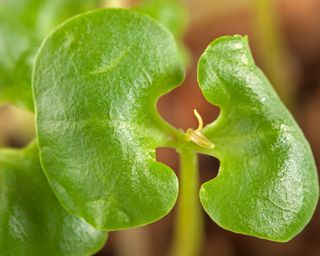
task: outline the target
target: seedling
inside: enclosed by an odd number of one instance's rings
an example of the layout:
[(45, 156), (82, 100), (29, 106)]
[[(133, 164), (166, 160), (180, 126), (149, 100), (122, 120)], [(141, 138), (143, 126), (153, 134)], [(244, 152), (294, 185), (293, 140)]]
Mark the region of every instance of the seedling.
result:
[(201, 120), (198, 114), (200, 125), (196, 131), (189, 130), (184, 134), (167, 124), (159, 115), (156, 108), (156, 102), (159, 97), (176, 87), (183, 79), (183, 70), (173, 38), (163, 27), (146, 16), (123, 10), (101, 10), (82, 15), (66, 22), (47, 38), (38, 54), (33, 76), (33, 86), (37, 120), (37, 133), (42, 163), (51, 185), (62, 204), (74, 215), (82, 217), (98, 229), (111, 231), (139, 226), (156, 221), (168, 213), (175, 204), (178, 192), (178, 180), (171, 169), (155, 160), (155, 148), (160, 147), (175, 147), (181, 155), (187, 154), (193, 159), (198, 152), (218, 157), (221, 164), (218, 177), (202, 185), (200, 192), (200, 198), (203, 206), (213, 220), (226, 229), (275, 241), (287, 241), (297, 234), (311, 218), (318, 196), (316, 169), (309, 146), (296, 123), (280, 101), (262, 72), (255, 66), (245, 37), (238, 36), (218, 38), (210, 45), (200, 59), (198, 70), (200, 87), (209, 102), (220, 107), (221, 113), (217, 121), (202, 129)]
[(160, 24), (147, 16), (128, 10), (111, 9), (94, 11), (80, 15), (65, 22), (47, 37), (38, 52), (33, 72), (33, 90), (36, 118), (37, 135), (41, 164), (53, 191), (64, 208), (74, 216), (82, 218), (98, 230), (112, 231), (136, 227), (157, 221), (169, 213), (175, 204), (178, 196), (178, 180), (171, 168), (155, 160), (155, 149), (159, 147), (173, 147), (179, 152), (181, 160), (181, 182), (176, 244), (173, 252), (177, 255), (197, 255), (200, 224), (197, 191), (198, 174), (196, 157), (198, 153), (214, 156), (220, 160), (219, 176), (201, 185), (200, 200), (204, 209), (216, 223), (227, 230), (279, 242), (285, 242), (297, 235), (309, 221), (315, 209), (318, 198), (318, 185), (315, 163), (309, 146), (296, 122), (281, 102), (264, 75), (255, 65), (248, 46), (248, 38), (236, 35), (221, 37), (211, 43), (201, 57), (198, 66), (198, 79), (200, 88), (208, 102), (220, 108), (221, 112), (217, 120), (203, 128), (201, 116), (195, 111), (200, 126), (195, 130), (191, 129), (183, 132), (171, 126), (161, 118), (156, 107), (157, 99), (178, 86), (184, 79), (184, 69), (173, 36)]

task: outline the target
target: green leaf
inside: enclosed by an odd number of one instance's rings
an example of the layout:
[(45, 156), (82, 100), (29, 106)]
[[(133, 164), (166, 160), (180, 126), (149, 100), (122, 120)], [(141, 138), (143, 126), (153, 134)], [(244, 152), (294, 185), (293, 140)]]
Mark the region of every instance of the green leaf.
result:
[(212, 153), (220, 160), (220, 168), (218, 177), (202, 185), (200, 193), (201, 202), (212, 219), (223, 228), (236, 232), (276, 241), (287, 241), (300, 232), (310, 219), (315, 209), (318, 198), (318, 187), (316, 169), (310, 148), (300, 129), (291, 115), (280, 101), (265, 76), (255, 65), (248, 46), (247, 38), (239, 36), (226, 36), (213, 41), (202, 56), (198, 68), (198, 77), (201, 88), (207, 100), (221, 109), (221, 114), (217, 121), (205, 128), (204, 135), (211, 140), (216, 146)]
[(32, 110), (33, 106), (31, 88), (31, 71), (36, 51), (45, 35), (58, 24), (67, 18), (82, 11), (94, 8), (97, 4), (99, 0), (2, 0), (0, 3), (0, 104), (8, 102)]
[(51, 190), (44, 174), (41, 169), (36, 142), (31, 145), (24, 150), (0, 149), (0, 249), (1, 255), (13, 256), (20, 255), (26, 255), (75, 256), (92, 254), (99, 250), (104, 244), (106, 239), (106, 232), (97, 231), (83, 220), (69, 214), (61, 206)]
[(138, 226), (156, 221), (168, 213), (176, 201), (178, 190), (177, 178), (171, 169), (155, 160), (155, 148), (165, 144), (172, 139), (168, 134), (177, 133), (161, 120), (156, 109), (156, 101), (159, 96), (173, 89), (183, 78), (182, 66), (179, 60), (178, 51), (173, 38), (165, 28), (148, 17), (131, 11), (111, 9), (95, 11), (75, 17), (62, 25), (47, 38), (39, 51), (34, 69), (33, 86), (36, 107), (37, 127), (42, 162), (53, 189), (65, 207), (72, 213), (85, 219), (99, 229), (114, 230)]

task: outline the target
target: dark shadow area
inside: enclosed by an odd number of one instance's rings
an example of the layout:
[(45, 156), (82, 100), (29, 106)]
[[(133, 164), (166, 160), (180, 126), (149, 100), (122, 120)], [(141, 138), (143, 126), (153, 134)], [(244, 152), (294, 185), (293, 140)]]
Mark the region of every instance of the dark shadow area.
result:
[(199, 168), (200, 180), (200, 184), (202, 184), (214, 178), (218, 175), (218, 172), (220, 164), (219, 160), (216, 158), (215, 157), (202, 154), (198, 154)]
[(160, 147), (162, 148), (156, 148), (156, 160), (163, 163), (171, 168), (177, 172), (179, 167), (179, 156), (175, 149), (171, 148)]

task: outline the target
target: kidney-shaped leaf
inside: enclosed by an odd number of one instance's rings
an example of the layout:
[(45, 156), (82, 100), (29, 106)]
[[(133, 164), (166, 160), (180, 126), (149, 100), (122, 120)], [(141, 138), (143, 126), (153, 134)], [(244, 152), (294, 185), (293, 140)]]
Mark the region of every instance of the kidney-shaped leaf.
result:
[(277, 241), (287, 241), (302, 230), (311, 217), (318, 199), (318, 187), (316, 169), (310, 148), (300, 129), (291, 115), (280, 101), (263, 73), (256, 67), (250, 52), (246, 38), (239, 36), (227, 37), (216, 40), (209, 46), (201, 58), (198, 69), (198, 77), (201, 89), (209, 102), (220, 107), (221, 113), (217, 121), (205, 128), (204, 133), (216, 146), (213, 153), (220, 161), (220, 169), (218, 177), (202, 185), (200, 196), (203, 206), (213, 220), (224, 228), (232, 231)]
[(178, 183), (175, 175), (171, 169), (155, 160), (155, 148), (168, 141), (171, 128), (158, 117), (155, 104), (157, 98), (177, 85), (183, 78), (182, 66), (179, 60), (178, 53), (173, 37), (160, 24), (148, 17), (131, 11), (111, 9), (89, 12), (66, 22), (47, 38), (38, 53), (33, 76), (33, 87), (35, 99), (38, 135), (42, 162), (52, 187), (65, 207), (71, 212), (82, 217), (99, 229), (115, 230), (137, 226), (153, 222), (168, 213), (175, 203), (178, 189)]
[(59, 203), (52, 191), (41, 168), (36, 144), (35, 143), (23, 150), (3, 149), (0, 150), (0, 247), (1, 255), (33, 255), (68, 256), (72, 255), (76, 256), (93, 254), (102, 247), (106, 239), (106, 232), (97, 231), (83, 220), (69, 214)]

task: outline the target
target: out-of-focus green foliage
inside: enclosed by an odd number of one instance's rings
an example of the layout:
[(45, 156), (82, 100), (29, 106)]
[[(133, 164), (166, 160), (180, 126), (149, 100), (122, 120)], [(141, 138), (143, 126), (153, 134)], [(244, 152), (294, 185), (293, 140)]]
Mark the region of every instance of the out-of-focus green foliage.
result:
[(142, 12), (152, 17), (157, 20), (170, 30), (173, 35), (175, 36), (177, 44), (178, 44), (181, 57), (184, 62), (185, 66), (188, 66), (189, 60), (189, 53), (187, 49), (184, 45), (182, 41), (183, 37), (187, 24), (187, 10), (184, 4), (179, 0), (142, 0), (134, 9)]
[(187, 21), (187, 11), (184, 5), (178, 0), (143, 0), (133, 9), (146, 13), (160, 22), (171, 31), (171, 32), (175, 37), (180, 39), (182, 37), (186, 27)]
[(78, 13), (96, 7), (99, 1), (95, 0), (5, 0), (0, 1), (0, 103), (9, 102), (28, 109), (33, 110), (31, 87), (31, 71), (35, 54), (41, 42), (47, 33), (65, 19)]
[(92, 254), (98, 251), (104, 244), (106, 240), (106, 232), (97, 231), (90, 225), (83, 220), (71, 215), (62, 207), (53, 193), (43, 172), (40, 165), (38, 149), (36, 143), (34, 143), (23, 150), (11, 149), (0, 149), (0, 156), (0, 254), (4, 256), (38, 256), (42, 255), (55, 256), (84, 256)]

